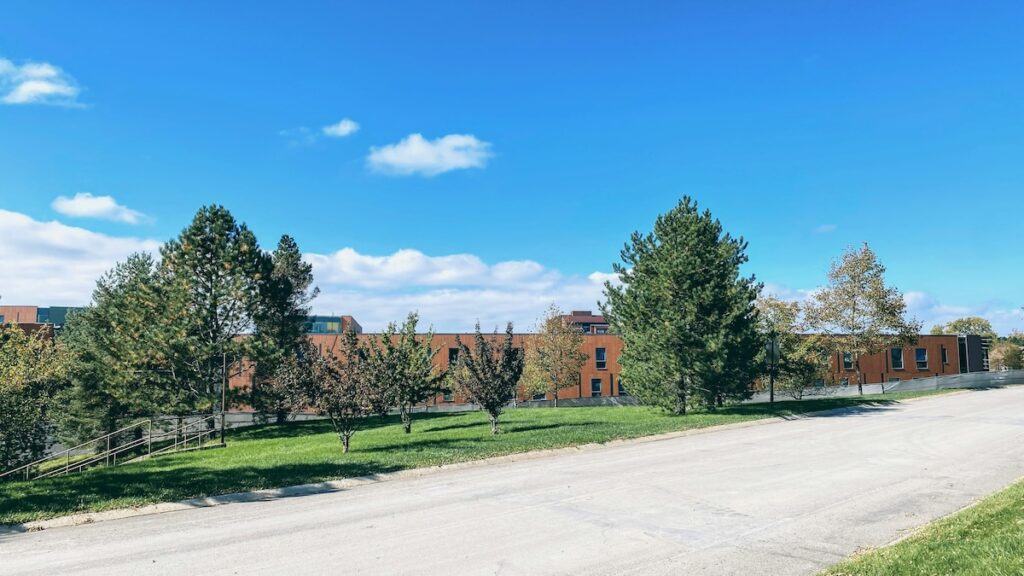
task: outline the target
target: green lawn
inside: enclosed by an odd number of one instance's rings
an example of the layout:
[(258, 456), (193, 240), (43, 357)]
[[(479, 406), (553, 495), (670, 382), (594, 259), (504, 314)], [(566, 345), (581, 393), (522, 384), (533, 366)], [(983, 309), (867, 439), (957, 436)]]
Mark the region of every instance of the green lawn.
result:
[(915, 535), (893, 546), (869, 552), (824, 571), (822, 575), (837, 576), (893, 576), (908, 575), (1007, 576), (1024, 574), (1024, 480), (982, 501), (977, 505), (934, 523)]
[(412, 435), (403, 435), (397, 417), (368, 419), (352, 440), (352, 451), (345, 456), (328, 422), (319, 421), (247, 428), (230, 433), (226, 448), (160, 456), (150, 460), (37, 481), (0, 483), (0, 523), (16, 523), (86, 511), (97, 511), (243, 491), (307, 483), (479, 459), (494, 456), (656, 434), (848, 406), (882, 409), (888, 404), (910, 397), (929, 394), (917, 392), (872, 396), (777, 402), (774, 408), (764, 404), (734, 406), (708, 413), (697, 413), (678, 417), (644, 407), (609, 407), (508, 410), (501, 418), (502, 434), (492, 437), (485, 413), (414, 414)]

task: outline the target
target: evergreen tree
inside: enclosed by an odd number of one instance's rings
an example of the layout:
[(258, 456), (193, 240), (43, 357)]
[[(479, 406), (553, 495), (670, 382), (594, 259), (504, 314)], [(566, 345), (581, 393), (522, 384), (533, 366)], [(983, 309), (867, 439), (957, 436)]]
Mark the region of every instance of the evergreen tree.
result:
[(456, 342), (459, 351), (457, 364), (451, 375), (452, 382), (461, 393), (488, 413), (493, 434), (499, 434), (499, 417), (505, 406), (514, 398), (516, 387), (522, 373), (524, 361), (522, 350), (513, 346), (513, 323), (508, 323), (503, 341), (499, 346), (496, 333), (491, 339), (483, 336), (477, 322), (474, 338), (474, 346), (471, 350), (457, 335)]
[(179, 329), (165, 343), (173, 354), (172, 363), (179, 374), (177, 380), (185, 386), (195, 409), (211, 412), (218, 403), (221, 384), (228, 375), (224, 373), (224, 358), (237, 361), (252, 351), (253, 339), (237, 337), (252, 333), (256, 327), (256, 320), (268, 316), (266, 296), (274, 265), (271, 257), (259, 248), (255, 235), (243, 224), (238, 223), (225, 207), (213, 205), (200, 209), (189, 226), (161, 248), (162, 259), (160, 269), (166, 285), (165, 297), (170, 310), (165, 320)]
[(278, 364), (298, 354), (302, 345), (306, 341), (305, 332), (310, 310), (309, 303), (319, 294), (319, 288), (311, 287), (313, 281), (312, 266), (302, 260), (302, 255), (296, 242), (288, 235), (281, 238), (276, 249), (271, 255), (272, 271), (269, 279), (261, 285), (263, 304), (257, 308), (257, 314), (254, 319), (255, 331), (251, 349), (254, 376), (251, 397), (254, 408), (262, 413), (274, 415), (278, 423), (283, 422), (289, 414), (303, 407), (294, 403), (287, 387), (277, 385), (272, 379)]
[(652, 233), (635, 232), (621, 253), (623, 263), (614, 265), (622, 286), (606, 283), (603, 311), (613, 328), (622, 338), (625, 346), (620, 360), (622, 381), (640, 402), (660, 406), (681, 415), (690, 406), (716, 407), (725, 401), (747, 397), (758, 368), (756, 361), (761, 341), (757, 334), (754, 302), (762, 286), (752, 278), (740, 276), (740, 266), (747, 261), (745, 240), (724, 233), (720, 222), (707, 211), (699, 212), (696, 202), (685, 196), (673, 210), (658, 217)]
[(399, 372), (394, 379), (396, 386), (394, 397), (399, 410), (405, 433), (411, 433), (411, 408), (439, 392), (441, 375), (437, 374), (432, 361), (436, 351), (432, 348), (433, 330), (429, 330), (424, 336), (418, 337), (416, 332), (419, 315), (413, 312), (409, 314), (401, 329), (398, 347), (397, 368)]
[(182, 380), (186, 376), (172, 361), (181, 327), (170, 314), (165, 285), (157, 270), (157, 264), (150, 254), (132, 254), (98, 280), (91, 306), (71, 315), (59, 337), (69, 352), (71, 386), (62, 393), (62, 401), (69, 407), (60, 414), (61, 438), (70, 441), (84, 440), (117, 430), (130, 417), (157, 414), (183, 414), (191, 411), (192, 400)]

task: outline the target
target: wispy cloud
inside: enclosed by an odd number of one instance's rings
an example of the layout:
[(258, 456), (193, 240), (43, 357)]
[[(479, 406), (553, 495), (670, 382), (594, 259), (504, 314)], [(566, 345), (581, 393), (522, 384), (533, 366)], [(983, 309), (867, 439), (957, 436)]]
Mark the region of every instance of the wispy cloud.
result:
[(73, 107), (81, 105), (77, 100), (80, 90), (75, 80), (71, 76), (52, 64), (28, 62), (19, 66), (4, 58), (0, 58), (0, 102), (10, 105), (40, 104)]
[(816, 234), (828, 234), (834, 232), (838, 229), (838, 226), (834, 224), (822, 224), (814, 228), (813, 232)]
[(278, 135), (290, 146), (302, 146), (314, 144), (318, 138), (317, 134), (307, 127), (303, 126), (279, 130)]
[(80, 192), (71, 197), (59, 196), (51, 204), (52, 208), (59, 213), (67, 216), (79, 218), (93, 218), (133, 224), (138, 224), (148, 219), (143, 213), (118, 204), (112, 196), (95, 196), (87, 192)]
[(483, 168), (492, 155), (490, 143), (479, 140), (474, 135), (451, 134), (432, 140), (426, 140), (421, 134), (413, 133), (397, 143), (378, 147), (372, 147), (367, 158), (367, 164), (372, 170), (383, 173), (397, 175), (414, 175), (433, 176), (454, 170), (473, 168)]
[(348, 118), (345, 118), (334, 124), (322, 127), (323, 134), (329, 137), (340, 138), (348, 136), (358, 131), (360, 127), (358, 123)]

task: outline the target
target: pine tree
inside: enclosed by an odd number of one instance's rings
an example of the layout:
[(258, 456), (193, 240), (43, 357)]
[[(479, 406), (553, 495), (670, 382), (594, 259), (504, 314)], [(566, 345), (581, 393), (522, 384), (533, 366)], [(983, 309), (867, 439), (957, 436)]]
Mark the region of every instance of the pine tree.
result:
[(259, 247), (255, 236), (244, 224), (238, 223), (226, 208), (214, 205), (200, 208), (189, 226), (161, 248), (162, 259), (160, 269), (166, 285), (165, 295), (170, 311), (165, 320), (180, 329), (167, 343), (180, 381), (186, 386), (196, 409), (211, 412), (217, 403), (221, 384), (227, 376), (223, 371), (225, 358), (237, 361), (251, 353), (253, 340), (236, 336), (250, 333), (255, 329), (256, 319), (265, 316), (267, 285), (273, 274), (273, 259)]
[(257, 308), (257, 314), (254, 319), (255, 329), (251, 350), (251, 359), (254, 364), (254, 380), (251, 394), (253, 406), (260, 412), (274, 415), (278, 423), (283, 422), (288, 414), (303, 407), (289, 400), (292, 396), (286, 387), (279, 386), (272, 379), (278, 364), (297, 354), (305, 339), (305, 328), (310, 310), (309, 303), (319, 294), (319, 288), (311, 287), (313, 281), (312, 266), (302, 260), (302, 255), (296, 242), (288, 235), (281, 238), (275, 251), (271, 254), (272, 272), (267, 282), (262, 283), (262, 294), (263, 304)]
[(752, 278), (740, 276), (740, 266), (747, 261), (745, 241), (725, 233), (719, 221), (707, 211), (699, 212), (696, 202), (685, 196), (673, 210), (657, 218), (652, 233), (635, 232), (620, 254), (623, 262), (614, 266), (622, 285), (606, 283), (605, 294), (608, 301), (601, 307), (613, 330), (620, 334), (625, 346), (620, 360), (622, 382), (639, 402), (660, 406), (680, 415), (690, 406), (713, 408), (727, 400), (747, 397), (758, 368), (755, 361), (760, 347), (754, 302), (762, 286)]

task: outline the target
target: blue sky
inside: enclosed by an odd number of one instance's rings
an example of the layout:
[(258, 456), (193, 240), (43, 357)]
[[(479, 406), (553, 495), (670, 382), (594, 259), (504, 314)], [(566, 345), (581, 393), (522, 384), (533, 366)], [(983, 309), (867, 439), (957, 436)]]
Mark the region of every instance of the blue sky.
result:
[[(93, 277), (132, 249), (147, 249), (177, 233), (202, 203), (221, 202), (252, 227), (268, 247), (283, 233), (293, 234), (317, 265), (321, 312), (353, 313), (371, 328), (414, 307), (442, 330), (511, 320), (528, 325), (552, 299), (565, 308), (594, 307), (601, 281), (632, 229), (648, 230), (655, 217), (688, 193), (751, 243), (748, 269), (780, 294), (796, 298), (822, 283), (830, 260), (849, 245), (870, 242), (925, 324), (967, 314), (985, 314), (1003, 331), (1024, 328), (1024, 245), (1019, 234), (1024, 180), (1024, 36), (1024, 4), (1007, 2), (703, 2), (430, 2), (124, 4), (100, 8), (72, 2), (8, 2), (0, 26), (0, 208), (4, 211), (0, 292), (5, 303), (61, 304), (86, 302)], [(82, 193), (111, 198), (122, 210), (87, 199), (54, 204)], [(330, 135), (323, 130), (346, 119), (355, 123)]]

